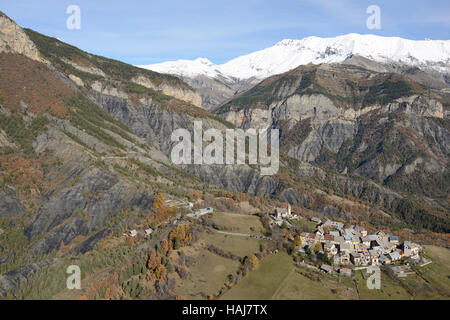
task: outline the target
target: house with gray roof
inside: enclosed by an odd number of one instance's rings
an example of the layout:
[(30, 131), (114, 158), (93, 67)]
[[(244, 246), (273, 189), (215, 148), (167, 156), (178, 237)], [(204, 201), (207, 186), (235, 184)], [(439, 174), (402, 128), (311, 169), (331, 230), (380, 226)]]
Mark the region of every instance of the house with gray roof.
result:
[(345, 236), (344, 234), (344, 239), (345, 243), (350, 243), (348, 244), (352, 243), (353, 236), (351, 235), (346, 234)]
[(388, 255), (384, 255), (384, 254), (379, 257), (379, 262), (383, 264), (390, 264), (392, 261)]
[(372, 260), (371, 259), (370, 253), (367, 251), (361, 253), (361, 265), (368, 265), (370, 264)]
[(400, 256), (399, 252), (395, 251), (388, 254), (388, 255), (392, 262), (393, 262), (397, 261), (401, 259), (401, 254)]
[(200, 216), (207, 215), (205, 214), (212, 213), (214, 211), (213, 208), (209, 207), (207, 208), (203, 208), (196, 211), (195, 212), (194, 214), (199, 217)]
[(400, 278), (403, 277), (407, 277), (408, 274), (414, 274), (413, 272), (409, 272), (411, 271), (411, 267), (408, 265), (404, 265), (400, 266), (391, 266), (390, 269), (392, 274)]
[(339, 258), (340, 265), (348, 265), (350, 262), (350, 256), (346, 253), (342, 252), (338, 254)]
[(392, 235), (390, 235), (389, 238), (389, 242), (397, 244), (399, 243), (399, 239), (398, 236)]
[(335, 237), (339, 237), (340, 236), (340, 232), (338, 231), (330, 231), (329, 234)]
[(415, 256), (419, 253), (420, 249), (420, 247), (415, 243), (405, 241), (404, 245), (403, 243), (404, 251), (404, 255), (408, 257), (411, 256)]
[(363, 236), (362, 238), (361, 236), (361, 241), (365, 246), (370, 247), (371, 241), (370, 237), (368, 236)]
[(333, 255), (333, 256), (337, 254), (338, 252), (337, 248), (336, 247), (333, 243), (325, 243), (324, 248), (324, 250), (328, 253)]
[(343, 223), (331, 220), (327, 220), (323, 225), (325, 227), (332, 227), (337, 229), (340, 230), (344, 227), (344, 225)]
[(350, 256), (351, 262), (356, 266), (362, 265), (361, 264), (361, 254), (359, 253), (351, 253)]
[(326, 264), (322, 264), (320, 268), (322, 270), (327, 273), (331, 274), (334, 273), (334, 268), (331, 266)]
[(339, 250), (342, 252), (346, 253), (350, 254), (348, 253), (354, 252), (354, 245), (350, 243), (342, 243), (340, 246)]
[(364, 237), (365, 236), (367, 236), (367, 231), (363, 228), (358, 225), (358, 226), (355, 227), (355, 231), (360, 234), (360, 235)]
[(378, 265), (379, 263), (379, 259), (380, 255), (379, 251), (375, 250), (369, 250), (369, 253), (372, 266), (373, 265)]
[(334, 243), (339, 245), (345, 242), (344, 237), (340, 236), (335, 236), (334, 239)]

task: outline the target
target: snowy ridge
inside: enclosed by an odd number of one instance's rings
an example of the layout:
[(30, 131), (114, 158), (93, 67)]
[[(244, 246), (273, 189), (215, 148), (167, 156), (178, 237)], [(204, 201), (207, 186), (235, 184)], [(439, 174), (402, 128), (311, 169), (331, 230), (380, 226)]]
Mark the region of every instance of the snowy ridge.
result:
[(269, 48), (239, 57), (221, 65), (216, 65), (204, 57), (194, 60), (178, 60), (143, 66), (139, 66), (153, 71), (181, 76), (192, 77), (199, 75), (205, 75), (212, 78), (224, 77), (231, 79), (235, 78), (242, 80), (252, 78), (263, 79), (272, 75), (282, 73), (309, 63), (317, 64), (342, 62), (353, 55), (358, 55), (378, 62), (387, 63), (392, 62), (405, 64), (422, 68), (429, 68), (444, 73), (450, 73), (450, 40), (411, 40), (395, 37), (385, 37), (373, 35), (350, 34), (331, 38), (308, 37), (301, 40), (286, 39)]

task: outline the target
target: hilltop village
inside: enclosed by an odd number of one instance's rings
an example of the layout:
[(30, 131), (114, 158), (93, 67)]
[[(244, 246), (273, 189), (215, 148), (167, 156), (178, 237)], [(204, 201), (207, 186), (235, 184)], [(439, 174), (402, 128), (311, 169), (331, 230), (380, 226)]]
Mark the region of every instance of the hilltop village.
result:
[[(289, 240), (293, 242), (296, 253), (301, 256), (313, 256), (315, 260), (320, 259), (323, 263), (319, 269), (327, 273), (333, 273), (338, 272), (343, 275), (351, 276), (352, 269), (362, 269), (371, 265), (376, 266), (386, 265), (397, 276), (402, 277), (407, 275), (410, 263), (423, 266), (432, 262), (421, 256), (422, 247), (418, 244), (407, 240), (401, 241), (397, 236), (388, 234), (380, 230), (370, 234), (363, 227), (356, 225), (347, 225), (341, 222), (330, 220), (323, 221), (317, 217), (308, 218), (315, 226), (315, 232), (302, 232), (296, 236), (291, 236)], [(292, 221), (305, 218), (291, 212), (290, 204), (285, 208), (276, 208), (274, 213), (270, 213), (271, 226), (292, 228)]]
[[(412, 265), (424, 266), (432, 262), (422, 255), (422, 245), (406, 240), (401, 241), (398, 236), (386, 233), (381, 230), (370, 233), (359, 225), (345, 223), (328, 219), (324, 221), (316, 217), (306, 217), (293, 213), (288, 203), (286, 208), (279, 207), (267, 214), (270, 220), (269, 226), (273, 235), (267, 237), (259, 235), (246, 234), (218, 231), (232, 236), (240, 236), (252, 238), (265, 239), (271, 241), (276, 239), (277, 230), (288, 230), (283, 234), (288, 235), (287, 241), (292, 243), (294, 254), (300, 257), (307, 258), (301, 263), (304, 267), (316, 269), (329, 274), (338, 274), (344, 276), (352, 276), (352, 271), (364, 269), (370, 266), (384, 266), (385, 270), (398, 277), (404, 277), (408, 275)], [(174, 225), (190, 224), (216, 211), (211, 207), (195, 209), (192, 202), (167, 200), (168, 205), (187, 209), (188, 214), (173, 221)], [(315, 230), (311, 232), (295, 232), (293, 224), (300, 220), (307, 220)], [(131, 230), (123, 236), (135, 237), (139, 235), (148, 237), (155, 231), (150, 228), (145, 230)], [(307, 260), (314, 263), (308, 265)]]
[[(121, 281), (127, 290), (147, 291), (155, 297), (173, 297), (226, 299), (239, 297), (254, 280), (259, 283), (266, 281), (267, 272), (288, 280), (279, 282), (284, 289), (278, 291), (281, 296), (311, 297), (317, 294), (330, 298), (365, 298), (373, 296), (394, 297), (420, 297), (437, 293), (446, 297), (446, 293), (434, 281), (432, 289), (422, 277), (440, 269), (440, 261), (431, 253), (428, 244), (420, 244), (404, 236), (395, 235), (385, 229), (337, 218), (313, 215), (296, 207), (294, 213), (289, 204), (282, 208), (280, 203), (257, 207), (248, 202), (214, 198), (192, 201), (195, 197), (182, 199), (171, 197), (165, 198), (161, 193), (157, 198), (155, 209), (157, 216), (164, 215), (167, 219), (143, 223), (136, 219), (136, 224), (130, 223), (121, 235), (122, 241), (150, 250), (147, 256), (141, 257), (135, 264), (145, 266), (140, 269), (148, 281), (128, 284), (127, 280)], [(384, 280), (382, 290), (377, 293), (367, 291), (361, 292), (361, 287), (366, 288), (367, 275), (372, 271), (367, 269), (373, 266), (379, 267)], [(314, 291), (306, 295), (300, 288), (304, 285), (310, 285)], [(264, 296), (272, 296), (274, 291), (269, 288)], [(162, 289), (152, 290), (162, 284)]]

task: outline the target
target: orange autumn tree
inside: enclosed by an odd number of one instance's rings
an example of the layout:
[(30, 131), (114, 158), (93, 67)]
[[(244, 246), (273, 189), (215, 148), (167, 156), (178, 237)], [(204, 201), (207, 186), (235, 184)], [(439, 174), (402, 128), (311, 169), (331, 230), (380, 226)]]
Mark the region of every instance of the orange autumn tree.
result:
[(193, 236), (189, 225), (179, 225), (170, 232), (169, 236), (169, 240), (172, 245), (173, 249), (178, 249), (175, 247), (175, 243), (178, 242), (180, 246), (188, 246), (192, 240)]
[(154, 273), (157, 280), (164, 282), (165, 282), (165, 280), (167, 273), (166, 269), (164, 265), (160, 264), (156, 269)]
[(168, 255), (167, 254), (171, 252), (169, 251), (173, 248), (169, 247), (169, 243), (167, 239), (165, 239), (161, 241), (160, 246), (161, 250), (164, 255)]
[(166, 221), (169, 217), (169, 212), (168, 208), (164, 205), (164, 195), (160, 192), (155, 198), (153, 202), (153, 210), (154, 218), (156, 223), (160, 223)]
[(287, 239), (293, 238), (293, 235), (290, 233), (286, 233), (285, 236), (286, 240)]
[(147, 262), (147, 268), (152, 271), (156, 269), (159, 264), (161, 264), (161, 256), (156, 250), (152, 250), (148, 257)]
[[(155, 251), (157, 250), (152, 250), (148, 256), (147, 262), (146, 264), (148, 269), (147, 276), (147, 280), (150, 281), (160, 280), (162, 270), (160, 266), (164, 267), (162, 264), (162, 257), (159, 252)], [(165, 274), (162, 275), (165, 276)], [(165, 273), (165, 268), (164, 271)]]
[(202, 192), (198, 191), (194, 191), (192, 192), (188, 195), (192, 198), (197, 200), (202, 199), (203, 195)]
[(257, 257), (253, 254), (251, 254), (249, 255), (247, 260), (249, 265), (251, 269), (251, 270), (255, 270), (258, 266), (259, 265), (259, 261)]

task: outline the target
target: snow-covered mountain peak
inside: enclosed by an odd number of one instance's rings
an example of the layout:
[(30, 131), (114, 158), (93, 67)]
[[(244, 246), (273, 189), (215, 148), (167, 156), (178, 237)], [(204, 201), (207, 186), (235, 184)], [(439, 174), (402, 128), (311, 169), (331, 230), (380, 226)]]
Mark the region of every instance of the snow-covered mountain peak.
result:
[(221, 65), (216, 65), (204, 57), (194, 60), (182, 60), (165, 62), (141, 67), (163, 73), (168, 73), (181, 76), (194, 77), (198, 75), (205, 75), (212, 78), (247, 79), (253, 78), (262, 79), (272, 75), (282, 73), (306, 64), (334, 63), (341, 62), (354, 55), (358, 55), (382, 63), (402, 63), (422, 68), (430, 68), (443, 73), (450, 73), (450, 40), (410, 40), (397, 37), (385, 37), (374, 35), (364, 35), (353, 33), (330, 38), (324, 38), (313, 36), (299, 40), (291, 39), (285, 39), (268, 48), (246, 55), (239, 57)]
[(213, 64), (210, 60), (206, 58), (201, 57), (194, 60), (194, 61), (198, 62), (202, 64), (209, 65), (213, 65)]
[(193, 77), (199, 75), (205, 75), (213, 78), (217, 77), (221, 73), (216, 69), (219, 67), (206, 58), (198, 58), (194, 60), (185, 60), (169, 61), (161, 63), (149, 65), (150, 66), (138, 66), (140, 67), (162, 73), (174, 74), (180, 76)]

